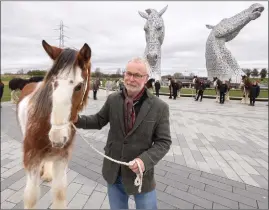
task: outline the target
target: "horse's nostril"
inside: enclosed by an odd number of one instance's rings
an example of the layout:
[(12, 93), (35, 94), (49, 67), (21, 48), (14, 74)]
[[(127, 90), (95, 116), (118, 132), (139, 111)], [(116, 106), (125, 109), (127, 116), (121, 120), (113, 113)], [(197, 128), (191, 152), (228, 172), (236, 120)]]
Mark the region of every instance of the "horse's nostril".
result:
[(63, 147), (63, 143), (60, 143), (52, 142), (52, 147), (57, 148), (62, 148)]
[(155, 56), (155, 59), (157, 59), (157, 55), (155, 54), (154, 58)]
[(67, 136), (63, 137), (63, 142), (66, 143), (67, 141), (67, 137), (65, 137)]

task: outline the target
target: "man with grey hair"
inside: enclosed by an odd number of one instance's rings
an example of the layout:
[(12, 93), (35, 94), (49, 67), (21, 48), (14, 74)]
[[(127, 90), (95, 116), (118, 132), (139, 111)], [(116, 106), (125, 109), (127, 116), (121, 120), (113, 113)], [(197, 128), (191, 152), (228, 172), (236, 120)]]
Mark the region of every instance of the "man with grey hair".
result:
[(129, 167), (117, 164), (106, 159), (104, 159), (102, 171), (102, 175), (108, 184), (108, 196), (111, 209), (128, 209), (128, 200), (130, 195), (134, 195), (137, 210), (138, 209), (157, 209), (157, 201), (155, 188), (156, 184), (154, 177), (154, 166), (166, 155), (170, 148), (171, 144), (169, 117), (169, 108), (167, 104), (149, 92), (145, 86), (149, 76), (149, 66), (146, 60), (142, 58), (134, 58), (127, 63), (126, 70), (124, 77), (124, 87), (122, 91), (113, 93), (109, 95), (104, 105), (97, 114), (88, 116), (78, 116), (74, 122), (76, 127), (86, 129), (100, 129), (110, 122), (110, 128), (106, 145), (104, 149), (106, 155), (116, 160), (127, 162), (137, 160), (143, 171), (143, 183), (141, 193), (138, 193), (138, 188), (134, 185), (134, 181), (139, 171), (137, 163)]

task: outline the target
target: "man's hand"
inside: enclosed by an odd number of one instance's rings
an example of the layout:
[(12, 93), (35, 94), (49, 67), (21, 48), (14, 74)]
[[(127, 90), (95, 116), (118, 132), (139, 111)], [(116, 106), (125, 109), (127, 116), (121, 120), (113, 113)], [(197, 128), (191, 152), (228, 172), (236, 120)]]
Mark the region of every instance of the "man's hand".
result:
[(73, 121), (73, 123), (77, 123), (78, 119), (78, 115), (77, 114)]
[[(134, 165), (128, 167), (135, 173), (138, 174), (140, 173), (139, 170), (138, 165), (135, 161)], [(139, 163), (143, 173), (145, 171), (145, 167), (143, 161), (139, 158), (134, 159), (137, 160)]]

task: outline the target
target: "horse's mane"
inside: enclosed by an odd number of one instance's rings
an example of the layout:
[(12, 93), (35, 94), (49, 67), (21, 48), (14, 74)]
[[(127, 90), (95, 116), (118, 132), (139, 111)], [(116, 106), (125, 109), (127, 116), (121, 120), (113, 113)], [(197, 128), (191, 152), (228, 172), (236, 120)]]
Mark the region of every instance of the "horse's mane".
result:
[[(57, 76), (60, 72), (65, 71), (66, 69), (70, 71), (66, 73), (70, 73), (71, 70), (74, 63), (76, 59), (77, 53), (75, 50), (71, 49), (65, 49), (54, 62), (53, 66), (52, 67), (45, 76), (44, 81), (41, 87), (40, 86), (31, 99), (31, 106), (32, 104), (31, 111), (32, 115), (36, 118), (42, 118), (47, 117), (51, 113), (52, 107), (52, 97), (51, 99), (52, 91), (52, 85), (51, 83), (53, 79), (53, 77)], [(66, 68), (69, 67), (69, 69)]]
[(251, 81), (249, 77), (246, 77), (244, 80), (244, 84), (247, 86), (251, 86), (252, 85)]
[(219, 87), (222, 83), (223, 82), (219, 79), (217, 79), (217, 86)]

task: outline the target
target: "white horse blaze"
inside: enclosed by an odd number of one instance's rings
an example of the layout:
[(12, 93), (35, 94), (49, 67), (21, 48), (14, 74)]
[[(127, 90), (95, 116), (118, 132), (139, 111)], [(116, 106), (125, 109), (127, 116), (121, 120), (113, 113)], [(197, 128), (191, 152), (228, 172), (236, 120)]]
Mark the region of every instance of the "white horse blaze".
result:
[(70, 116), (72, 104), (72, 97), (74, 88), (80, 83), (84, 81), (81, 75), (81, 69), (75, 70), (75, 74), (74, 75), (72, 71), (65, 79), (65, 75), (60, 75), (56, 77), (60, 78), (57, 81), (58, 85), (57, 85), (56, 89), (52, 88), (54, 89), (52, 95), (52, 108), (51, 119), (51, 123), (56, 125), (60, 124), (64, 124), (68, 122)]
[[(80, 83), (84, 81), (81, 75), (82, 70), (79, 68), (74, 71), (73, 70), (68, 74), (61, 74), (57, 76), (57, 80), (54, 82), (52, 82), (53, 89), (52, 98), (52, 109), (50, 123), (51, 121), (52, 126), (64, 126), (60, 129), (57, 129), (57, 127), (52, 127), (49, 133), (49, 137), (52, 142), (57, 143), (64, 143), (65, 137), (69, 138), (71, 130), (69, 125), (68, 126), (71, 113), (72, 103), (72, 97), (75, 87)], [(55, 84), (57, 81), (57, 85)]]

